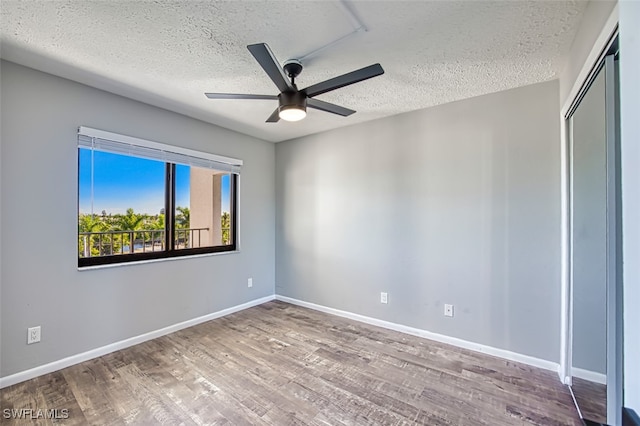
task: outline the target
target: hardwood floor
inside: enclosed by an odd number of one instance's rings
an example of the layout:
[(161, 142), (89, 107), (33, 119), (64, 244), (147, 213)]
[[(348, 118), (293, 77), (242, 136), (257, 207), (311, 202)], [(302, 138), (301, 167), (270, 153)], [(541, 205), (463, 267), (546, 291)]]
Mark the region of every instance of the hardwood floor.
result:
[(607, 399), (606, 390), (606, 385), (593, 382), (575, 377), (571, 380), (573, 381), (572, 388), (578, 405), (584, 418), (600, 423), (606, 424), (606, 403)]
[[(341, 318), (280, 302), (274, 301), (55, 372), (2, 390), (0, 420), (4, 424), (32, 424), (24, 421), (4, 419), (5, 409), (68, 410), (68, 418), (57, 423), (68, 425), (238, 424), (243, 425), (529, 425), (581, 425), (567, 388), (559, 383), (556, 373)], [(41, 419), (33, 424), (54, 424), (51, 420)]]

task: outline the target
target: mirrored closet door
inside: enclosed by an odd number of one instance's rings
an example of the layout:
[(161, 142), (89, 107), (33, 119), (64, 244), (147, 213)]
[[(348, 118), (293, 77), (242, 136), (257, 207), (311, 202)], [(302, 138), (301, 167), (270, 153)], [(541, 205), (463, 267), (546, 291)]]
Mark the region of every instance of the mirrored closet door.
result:
[(570, 226), (572, 338), (571, 359), (572, 391), (582, 417), (593, 422), (587, 424), (615, 424), (615, 392), (618, 387), (615, 371), (616, 365), (615, 355), (617, 342), (616, 334), (616, 299), (618, 254), (619, 198), (618, 136), (617, 91), (617, 43), (613, 42), (608, 53), (594, 70), (568, 117), (570, 172)]

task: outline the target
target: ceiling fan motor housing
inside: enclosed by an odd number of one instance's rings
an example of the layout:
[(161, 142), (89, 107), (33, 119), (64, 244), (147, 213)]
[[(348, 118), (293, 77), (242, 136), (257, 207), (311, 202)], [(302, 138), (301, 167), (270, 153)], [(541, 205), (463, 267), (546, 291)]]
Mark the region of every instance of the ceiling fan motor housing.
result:
[(307, 103), (307, 98), (305, 93), (298, 91), (295, 92), (288, 91), (282, 92), (278, 95), (279, 103), (279, 111), (293, 108), (297, 109), (301, 109), (306, 111)]

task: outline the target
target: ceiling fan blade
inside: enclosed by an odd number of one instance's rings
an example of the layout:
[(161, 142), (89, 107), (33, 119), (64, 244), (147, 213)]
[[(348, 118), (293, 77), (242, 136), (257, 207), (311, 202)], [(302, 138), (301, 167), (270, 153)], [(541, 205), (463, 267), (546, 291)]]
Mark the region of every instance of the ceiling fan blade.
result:
[(279, 108), (276, 108), (274, 111), (266, 121), (268, 123), (274, 123), (278, 122), (280, 118), (279, 115)]
[(248, 94), (239, 94), (217, 93), (205, 93), (205, 96), (210, 99), (237, 99), (260, 100), (276, 100), (279, 98), (275, 95), (270, 95)]
[(360, 69), (310, 86), (303, 90), (307, 95), (309, 97), (313, 97), (349, 85), (383, 74), (384, 71), (380, 64), (375, 64)]
[(294, 90), (293, 86), (288, 80), (283, 70), (267, 44), (263, 43), (248, 45), (247, 48), (272, 80), (281, 92)]
[(356, 111), (340, 106), (330, 103), (316, 99), (308, 98), (307, 101), (307, 107), (313, 108), (319, 110), (343, 116), (348, 116), (356, 112)]

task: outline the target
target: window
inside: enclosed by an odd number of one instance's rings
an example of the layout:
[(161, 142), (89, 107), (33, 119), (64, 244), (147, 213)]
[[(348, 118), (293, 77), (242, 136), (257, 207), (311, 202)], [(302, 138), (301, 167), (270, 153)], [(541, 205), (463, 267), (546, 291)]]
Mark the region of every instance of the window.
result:
[(237, 190), (241, 161), (234, 159), (170, 146), (80, 126), (78, 137), (78, 267), (237, 250)]

